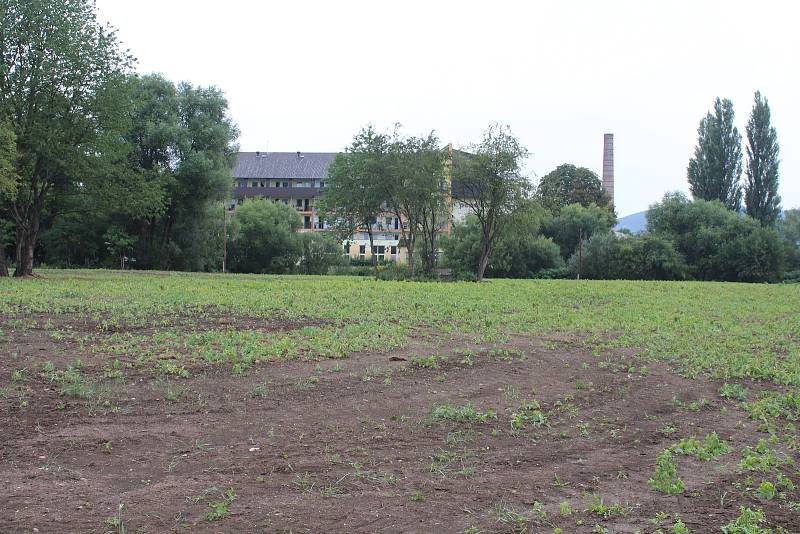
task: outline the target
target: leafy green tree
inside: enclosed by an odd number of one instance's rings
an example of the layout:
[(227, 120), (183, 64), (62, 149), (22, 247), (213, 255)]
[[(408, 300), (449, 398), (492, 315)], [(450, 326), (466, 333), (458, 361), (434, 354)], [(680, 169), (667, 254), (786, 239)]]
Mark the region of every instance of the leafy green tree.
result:
[(302, 225), (302, 219), (295, 209), (289, 206), (264, 199), (247, 199), (236, 210), (231, 220), (229, 231), (231, 235), (229, 258), (232, 271), (254, 273), (287, 273), (294, 269), (301, 256), (302, 251), (295, 233)]
[(446, 225), (448, 216), (448, 202), (446, 177), (447, 155), (439, 147), (439, 139), (432, 133), (425, 137), (412, 137), (394, 140), (391, 148), (392, 176), (387, 182), (387, 204), (396, 217), (405, 223), (400, 226), (402, 242), (406, 244), (409, 273), (413, 275), (415, 271), (415, 246), (419, 241), (422, 246), (421, 254), (423, 271), (427, 274), (433, 273), (438, 249), (438, 237)]
[(540, 181), (535, 196), (542, 206), (556, 214), (565, 206), (572, 204), (579, 204), (586, 207), (592, 204), (603, 207), (610, 207), (611, 202), (607, 193), (603, 190), (600, 178), (592, 171), (586, 168), (564, 163), (543, 177)]
[(616, 223), (616, 217), (610, 209), (591, 204), (587, 207), (577, 204), (571, 204), (561, 209), (559, 214), (544, 222), (544, 235), (551, 238), (560, 248), (562, 257), (567, 259), (575, 252), (582, 240), (587, 240), (596, 234), (609, 233)]
[(61, 189), (51, 200), (42, 222), (44, 247), (36, 251), (40, 258), (51, 264), (119, 265), (119, 257), (108, 252), (103, 235), (107, 227), (117, 227), (136, 240), (129, 253), (132, 267), (211, 271), (220, 269), (222, 260), (222, 199), (228, 197), (231, 185), (230, 170), (234, 162), (236, 129), (227, 116), (227, 102), (218, 90), (211, 88), (197, 88), (184, 84), (178, 86), (158, 75), (128, 77), (123, 88), (127, 104), (126, 120), (119, 134), (122, 141), (117, 150), (82, 171), (81, 181)]
[[(547, 269), (556, 269), (564, 266), (559, 247), (552, 240), (541, 235), (542, 221), (546, 215), (543, 209), (532, 201), (524, 201), (509, 219), (508, 223), (504, 226), (485, 274), (491, 277), (514, 278), (530, 278)], [(445, 264), (460, 275), (470, 274), (475, 275), (481, 252), (481, 226), (476, 217), (471, 215), (462, 223), (454, 225), (450, 236), (444, 239)]]
[[(361, 230), (367, 233), (370, 245), (370, 251), (374, 250), (374, 235), (377, 218), (387, 209), (388, 187), (392, 179), (394, 170), (390, 154), (392, 140), (389, 135), (377, 131), (371, 126), (366, 126), (355, 135), (352, 143), (345, 152), (338, 154), (328, 169), (325, 193), (319, 200), (318, 207), (324, 218), (333, 222), (335, 232), (342, 240), (350, 238), (355, 232)], [(378, 279), (377, 260), (376, 254), (370, 254), (374, 275)]]
[(482, 141), (471, 147), (472, 155), (458, 154), (453, 161), (452, 178), (454, 183), (453, 194), (454, 200), (465, 206), (477, 218), (481, 231), (481, 246), (476, 273), (478, 281), (482, 281), (496, 244), (509, 217), (526, 197), (529, 187), (527, 179), (522, 175), (521, 165), (528, 152), (512, 134), (508, 127), (495, 124), (490, 126), (484, 133)]
[(689, 163), (687, 174), (691, 192), (695, 199), (710, 200), (720, 200), (729, 210), (737, 211), (741, 209), (742, 193), (740, 183), (742, 169), (741, 136), (734, 124), (733, 104), (730, 100), (717, 98), (714, 107), (714, 114), (709, 113), (702, 120), (698, 129), (698, 144), (695, 149), (695, 154)]
[(231, 173), (236, 158), (238, 130), (228, 115), (228, 103), (223, 93), (215, 87), (195, 87), (185, 82), (176, 86), (158, 75), (144, 77), (135, 82), (133, 126), (127, 137), (132, 148), (130, 167), (135, 170), (137, 188), (148, 193), (149, 202), (142, 204), (130, 217), (138, 227), (136, 233), (141, 236), (138, 252), (145, 266), (164, 268), (190, 269), (205, 262), (191, 252), (196, 251), (194, 227), (203, 224), (213, 206), (229, 196), (232, 182)]
[(16, 230), (16, 276), (32, 275), (35, 248), (39, 237), (42, 216), (53, 198), (81, 181), (83, 175), (114, 149), (124, 108), (124, 93), (118, 90), (131, 63), (130, 57), (120, 49), (113, 33), (97, 22), (94, 3), (89, 0), (5, 0), (0, 15), (0, 52), (2, 56), (0, 82), (0, 116), (9, 123), (16, 136), (18, 152), (16, 171), (19, 176), (16, 199), (10, 204)]
[(6, 229), (7, 223), (3, 220), (5, 202), (13, 201), (16, 195), (18, 177), (15, 164), (17, 156), (16, 149), (16, 137), (11, 129), (4, 124), (0, 123), (0, 277), (7, 277), (9, 274), (6, 262), (5, 252), (6, 238)]
[(746, 175), (746, 181), (744, 189), (744, 197), (747, 214), (767, 226), (774, 226), (780, 215), (780, 198), (778, 194), (779, 168), (779, 147), (776, 130), (771, 124), (770, 109), (767, 100), (757, 91), (754, 97), (754, 106), (747, 124), (746, 131), (748, 143), (746, 149), (747, 156)]

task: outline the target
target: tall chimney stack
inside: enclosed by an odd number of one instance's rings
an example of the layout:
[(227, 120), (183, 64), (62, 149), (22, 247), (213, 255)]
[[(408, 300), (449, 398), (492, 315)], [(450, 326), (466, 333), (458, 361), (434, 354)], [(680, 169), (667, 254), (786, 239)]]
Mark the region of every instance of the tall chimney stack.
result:
[(612, 206), (614, 203), (614, 151), (613, 134), (607, 132), (604, 136), (603, 166), (602, 177), (602, 185), (605, 192), (607, 193), (611, 200)]

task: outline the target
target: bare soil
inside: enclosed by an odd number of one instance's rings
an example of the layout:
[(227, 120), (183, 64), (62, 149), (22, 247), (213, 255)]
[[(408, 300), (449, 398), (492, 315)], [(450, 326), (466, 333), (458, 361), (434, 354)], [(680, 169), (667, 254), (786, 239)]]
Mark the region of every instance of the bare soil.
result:
[[(118, 516), (127, 532), (424, 532), (510, 532), (521, 526), (532, 532), (591, 532), (598, 523), (612, 532), (652, 532), (660, 526), (648, 521), (659, 512), (678, 513), (692, 532), (714, 532), (737, 516), (739, 505), (762, 507), (771, 523), (797, 533), (798, 517), (771, 501), (760, 501), (733, 484), (744, 477), (736, 468), (742, 448), (764, 436), (740, 409), (718, 396), (719, 383), (681, 378), (664, 363), (637, 363), (635, 350), (596, 354), (580, 339), (515, 337), (502, 348), (522, 351), (498, 354), (464, 340), (422, 334), (400, 351), (357, 354), (342, 360), (275, 362), (252, 367), (245, 375), (233, 375), (228, 367), (201, 364), (191, 367), (190, 379), (158, 377), (146, 370), (125, 369), (123, 380), (103, 378), (103, 369), (113, 357), (56, 342), (41, 328), (12, 330), (0, 348), (0, 384), (9, 386), (0, 401), (0, 532), (120, 532)], [(680, 456), (678, 472), (688, 488), (686, 494), (672, 498), (648, 488), (657, 453), (682, 437), (703, 436), (712, 431), (731, 441), (734, 452), (708, 462)], [(84, 375), (107, 386), (106, 395), (94, 403), (62, 393), (61, 386), (38, 374), (42, 361), (67, 362), (79, 357), (87, 360)], [(435, 404), (466, 405), (498, 414), (483, 423), (430, 422), (429, 415)], [(525, 401), (538, 399), (549, 419), (544, 426), (512, 432), (509, 416)], [(588, 512), (594, 494), (625, 507), (625, 515), (603, 518)], [(423, 369), (409, 362), (413, 355), (446, 354), (440, 369)], [(256, 319), (209, 319), (208, 327), (260, 328)], [(227, 517), (208, 517), (230, 488)], [(64, 328), (92, 330), (97, 326), (52, 316)], [(710, 402), (695, 412), (675, 404), (673, 398), (689, 403), (704, 398)], [(516, 525), (507, 512), (525, 514), (525, 525)], [(531, 512), (535, 502), (543, 503), (547, 519)], [(575, 512), (567, 518), (558, 513), (563, 501)], [(475, 351), (470, 363), (458, 350), (465, 348)], [(12, 372), (27, 367), (22, 380)]]

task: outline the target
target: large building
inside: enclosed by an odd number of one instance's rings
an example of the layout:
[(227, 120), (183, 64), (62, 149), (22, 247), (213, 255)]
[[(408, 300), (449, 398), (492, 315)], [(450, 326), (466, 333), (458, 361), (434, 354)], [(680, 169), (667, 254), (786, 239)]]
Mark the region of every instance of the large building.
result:
[[(239, 152), (233, 174), (233, 198), (239, 203), (248, 198), (264, 198), (294, 207), (302, 217), (303, 223), (301, 231), (331, 231), (331, 226), (320, 217), (315, 204), (316, 200), (324, 189), (329, 167), (338, 153), (326, 152)], [(406, 253), (401, 240), (403, 222), (391, 213), (386, 213), (377, 220), (373, 230), (373, 252), (380, 261), (405, 261)], [(602, 185), (613, 203), (614, 193), (613, 134), (605, 134), (604, 139), (603, 168)], [(369, 259), (371, 255), (368, 234), (364, 231), (357, 231), (348, 239), (343, 242), (343, 253), (355, 259)], [(468, 208), (459, 202), (451, 202), (450, 215), (441, 230), (446, 233), (450, 231), (452, 222), (462, 221), (468, 214)], [(451, 193), (459, 190), (458, 183), (450, 183)], [(452, 153), (452, 146), (447, 149)]]
[[(329, 166), (336, 157), (336, 153), (300, 152), (240, 152), (233, 173), (234, 184), (233, 197), (239, 203), (248, 198), (264, 198), (294, 207), (303, 219), (302, 231), (327, 231), (331, 229), (330, 225), (320, 218), (314, 203), (324, 188)], [(401, 221), (391, 213), (380, 217), (373, 229), (373, 249), (379, 261), (405, 261), (405, 251), (401, 246)], [(343, 252), (352, 258), (367, 259), (371, 257), (367, 232), (359, 231), (343, 243)]]

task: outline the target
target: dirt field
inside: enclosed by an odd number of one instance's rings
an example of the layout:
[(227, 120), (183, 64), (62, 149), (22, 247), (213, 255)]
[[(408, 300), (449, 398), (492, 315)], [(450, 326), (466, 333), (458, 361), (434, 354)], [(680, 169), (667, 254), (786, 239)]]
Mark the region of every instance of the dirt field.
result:
[[(0, 503), (0, 532), (559, 532), (670, 532), (678, 516), (690, 532), (715, 532), (738, 517), (740, 505), (763, 510), (771, 525), (797, 533), (800, 516), (786, 504), (800, 500), (797, 490), (784, 488), (781, 499), (760, 499), (748, 485), (763, 480), (737, 469), (742, 449), (768, 437), (737, 403), (719, 396), (721, 381), (682, 378), (664, 363), (639, 361), (636, 349), (597, 350), (576, 336), (515, 335), (500, 348), (418, 327), (406, 347), (383, 352), (360, 352), (343, 359), (258, 362), (241, 375), (209, 362), (186, 363), (187, 377), (158, 374), (132, 364), (134, 357), (93, 351), (74, 339), (55, 339), (52, 330), (95, 331), (97, 326), (78, 314), (3, 316), (6, 326), (0, 370), (0, 384), (7, 384), (0, 402)], [(675, 457), (686, 491), (674, 497), (649, 488), (658, 453), (685, 437), (716, 432), (732, 450), (706, 462), (685, 454)], [(309, 323), (230, 317), (212, 327), (292, 330)], [(83, 381), (96, 385), (91, 393), (67, 389), (65, 376), (46, 372), (47, 361), (59, 369), (80, 357)], [(535, 413), (534, 399), (541, 411), (514, 428), (514, 414)], [(797, 455), (779, 442), (770, 446), (791, 461)], [(739, 381), (755, 395), (762, 385)], [(436, 407), (452, 407), (457, 415), (436, 412)], [(800, 483), (792, 466), (781, 471)]]

